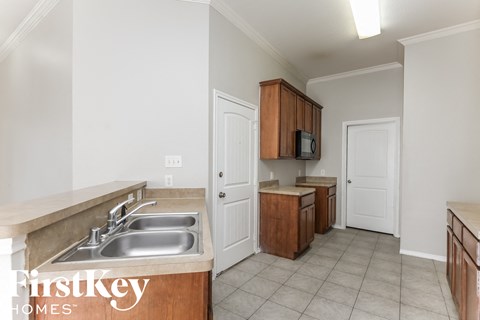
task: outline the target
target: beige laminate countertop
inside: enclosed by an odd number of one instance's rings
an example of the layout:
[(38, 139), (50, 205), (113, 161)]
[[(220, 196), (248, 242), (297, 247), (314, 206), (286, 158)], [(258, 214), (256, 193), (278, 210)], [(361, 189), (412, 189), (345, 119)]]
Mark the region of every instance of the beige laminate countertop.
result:
[(157, 205), (152, 207), (146, 207), (142, 213), (191, 212), (200, 212), (202, 229), (200, 236), (203, 247), (203, 253), (199, 255), (189, 256), (151, 257), (120, 259), (104, 261), (76, 262), (68, 262), (52, 264), (53, 260), (64, 252), (60, 253), (37, 268), (40, 280), (56, 277), (60, 274), (68, 279), (72, 279), (75, 274), (79, 273), (82, 281), (86, 275), (84, 270), (99, 269), (110, 270), (103, 278), (117, 278), (134, 277), (167, 274), (210, 271), (213, 267), (213, 249), (205, 200), (202, 198), (148, 199), (144, 200), (157, 200)]
[(336, 177), (314, 176), (306, 176), (304, 177), (297, 177), (296, 180), (296, 185), (299, 186), (303, 186), (307, 187), (311, 186), (318, 187), (325, 187), (329, 188), (337, 185), (337, 179)]
[(16, 236), (32, 232), (74, 215), (80, 212), (117, 197), (126, 193), (146, 186), (146, 181), (117, 181), (96, 186), (62, 193), (38, 199), (18, 203), (14, 203), (0, 206), (0, 238), (12, 238)]
[(302, 196), (316, 192), (314, 188), (299, 187), (291, 186), (269, 186), (271, 187), (267, 187), (259, 189), (259, 192), (262, 193), (278, 194), (285, 195)]
[(451, 210), (455, 215), (472, 234), (480, 241), (480, 204), (465, 203), (459, 202), (453, 202), (449, 201), (447, 204), (447, 208)]
[(296, 184), (297, 186), (306, 187), (312, 187), (310, 186), (319, 187), (325, 187), (329, 188), (337, 185), (335, 184), (337, 183), (327, 182), (297, 182)]

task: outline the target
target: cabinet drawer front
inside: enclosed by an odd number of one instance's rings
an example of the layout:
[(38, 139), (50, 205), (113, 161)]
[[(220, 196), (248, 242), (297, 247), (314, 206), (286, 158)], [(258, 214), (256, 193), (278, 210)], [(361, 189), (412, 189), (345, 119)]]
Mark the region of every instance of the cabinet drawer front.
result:
[(447, 210), (447, 223), (452, 229), (453, 225), (453, 213), (449, 210)]
[(462, 238), (463, 224), (460, 222), (461, 221), (454, 216), (453, 217), (453, 226), (452, 228), (454, 233), (459, 240), (462, 241)]
[(328, 196), (330, 196), (336, 194), (336, 186), (335, 186), (328, 188)]
[(302, 197), (301, 198), (301, 208), (305, 207), (309, 205), (314, 204), (315, 200), (315, 193), (311, 193), (311, 194), (306, 195)]
[(478, 268), (479, 265), (480, 267), (480, 257), (479, 253), (480, 245), (479, 241), (464, 227), (463, 233), (463, 237), (462, 242), (465, 249), (476, 264)]

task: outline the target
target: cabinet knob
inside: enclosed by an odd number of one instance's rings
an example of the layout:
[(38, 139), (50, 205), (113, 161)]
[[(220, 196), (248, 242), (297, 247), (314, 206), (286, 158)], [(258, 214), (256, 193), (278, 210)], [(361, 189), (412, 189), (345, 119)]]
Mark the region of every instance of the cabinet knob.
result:
[(223, 192), (220, 192), (219, 194), (219, 198), (225, 198), (226, 196), (227, 195)]
[(349, 183), (349, 184), (353, 182), (349, 179), (349, 180), (346, 181)]

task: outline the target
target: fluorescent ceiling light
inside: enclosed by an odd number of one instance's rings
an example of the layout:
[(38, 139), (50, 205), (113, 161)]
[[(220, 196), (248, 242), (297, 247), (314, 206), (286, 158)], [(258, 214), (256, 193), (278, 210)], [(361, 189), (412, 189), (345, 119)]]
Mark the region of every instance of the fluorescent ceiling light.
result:
[(350, 3), (352, 10), (359, 39), (363, 39), (371, 37), (377, 35), (381, 33), (380, 27), (379, 0), (350, 0)]

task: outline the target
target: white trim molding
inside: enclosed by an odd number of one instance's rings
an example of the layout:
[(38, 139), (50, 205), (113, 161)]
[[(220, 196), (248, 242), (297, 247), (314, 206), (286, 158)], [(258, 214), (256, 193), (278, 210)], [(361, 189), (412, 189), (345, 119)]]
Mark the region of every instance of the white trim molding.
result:
[(404, 38), (398, 40), (398, 42), (405, 46), (444, 37), (464, 32), (480, 29), (480, 20), (474, 20), (469, 22), (441, 29)]
[(211, 7), (213, 8), (239, 29), (248, 37), (252, 40), (283, 67), (294, 75), (301, 80), (306, 83), (308, 79), (304, 74), (299, 71), (275, 48), (263, 37), (249, 24), (242, 18), (222, 0), (211, 0), (210, 3)]
[(15, 30), (0, 47), (0, 63), (23, 41), (28, 35), (49, 13), (58, 3), (61, 0), (40, 0), (23, 20)]
[(405, 255), (411, 256), (428, 259), (444, 262), (446, 262), (446, 256), (442, 256), (429, 254), (421, 252), (406, 250), (400, 249), (400, 254)]
[(209, 0), (176, 0), (179, 1), (189, 2), (198, 3), (210, 5), (211, 1)]
[(394, 69), (401, 68), (404, 66), (397, 62), (390, 63), (359, 69), (341, 73), (321, 77), (309, 79), (306, 86), (316, 83), (334, 80), (346, 78), (365, 74)]
[[(400, 117), (394, 117), (392, 118), (386, 118), (351, 121), (345, 121), (342, 125), (342, 153), (341, 176), (340, 184), (341, 188), (341, 220), (339, 225), (337, 221), (337, 228), (344, 229), (347, 227), (347, 206), (346, 183), (344, 183), (347, 179), (347, 163), (348, 131), (349, 126), (374, 124), (387, 123), (395, 123), (396, 139), (395, 163), (394, 182), (394, 189), (395, 197), (394, 195), (393, 232), (393, 237), (400, 238), (400, 168), (401, 164), (400, 161), (401, 157), (400, 152), (401, 144)], [(338, 186), (338, 180), (337, 182), (337, 188)]]

